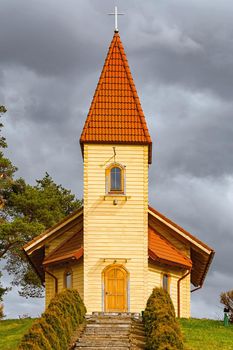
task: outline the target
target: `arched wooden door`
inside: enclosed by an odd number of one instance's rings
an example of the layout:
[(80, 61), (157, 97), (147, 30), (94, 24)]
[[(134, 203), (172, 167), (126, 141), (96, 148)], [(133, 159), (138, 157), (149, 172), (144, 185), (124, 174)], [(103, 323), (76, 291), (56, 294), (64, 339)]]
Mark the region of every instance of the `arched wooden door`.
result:
[(127, 273), (122, 267), (118, 266), (111, 266), (105, 270), (104, 275), (104, 290), (105, 308), (105, 312), (123, 312), (127, 311)]

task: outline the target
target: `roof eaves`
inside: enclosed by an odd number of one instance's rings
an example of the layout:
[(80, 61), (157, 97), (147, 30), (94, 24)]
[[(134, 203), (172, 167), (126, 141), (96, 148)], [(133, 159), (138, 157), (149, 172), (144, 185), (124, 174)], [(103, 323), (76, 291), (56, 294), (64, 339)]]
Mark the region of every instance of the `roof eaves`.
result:
[(79, 235), (83, 230), (81, 229), (77, 232), (76, 232), (72, 235), (63, 241), (53, 250), (46, 256), (45, 261), (49, 260), (49, 258), (57, 252), (61, 248), (71, 240), (77, 235)]
[(58, 223), (53, 226), (45, 231), (43, 232), (39, 235), (23, 246), (23, 249), (26, 253), (31, 249), (37, 244), (43, 242), (43, 240), (48, 238), (54, 233), (63, 227), (68, 223), (71, 222), (78, 217), (83, 213), (83, 207), (81, 207), (75, 211), (67, 216)]
[(81, 247), (75, 252), (74, 252), (62, 255), (62, 256), (54, 258), (55, 259), (47, 259), (43, 262), (43, 266), (47, 266), (51, 264), (54, 264), (70, 260), (79, 260), (83, 255), (83, 247)]
[(203, 284), (208, 271), (214, 257), (215, 253), (216, 252), (212, 251), (209, 257), (209, 259), (206, 265), (205, 270), (201, 279), (200, 286), (202, 287)]
[(150, 249), (148, 249), (148, 254), (151, 259), (160, 263), (168, 265), (179, 266), (186, 268), (191, 268), (190, 264), (189, 263), (185, 264), (184, 264), (180, 262), (176, 262), (172, 260), (167, 259), (159, 257), (155, 252)]

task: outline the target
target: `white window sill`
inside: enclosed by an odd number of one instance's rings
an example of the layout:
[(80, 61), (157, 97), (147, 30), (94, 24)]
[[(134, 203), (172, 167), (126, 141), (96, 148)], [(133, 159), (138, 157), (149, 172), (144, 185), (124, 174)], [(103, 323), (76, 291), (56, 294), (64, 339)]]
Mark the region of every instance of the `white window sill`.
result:
[(115, 193), (117, 194), (113, 193), (115, 194), (109, 193), (104, 195), (104, 200), (114, 200), (114, 199), (127, 201), (127, 200), (131, 198), (131, 197), (124, 194), (119, 194)]

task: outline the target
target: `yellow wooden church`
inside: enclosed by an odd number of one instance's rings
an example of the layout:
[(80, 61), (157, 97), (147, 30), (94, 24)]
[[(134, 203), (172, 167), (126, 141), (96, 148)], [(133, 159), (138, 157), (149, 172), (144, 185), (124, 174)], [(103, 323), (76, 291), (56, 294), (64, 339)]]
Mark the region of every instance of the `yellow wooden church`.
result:
[(74, 288), (78, 290), (87, 308), (88, 314), (94, 311), (115, 312), (140, 312), (144, 310), (148, 298), (154, 286), (161, 286), (170, 293), (178, 317), (190, 317), (190, 293), (192, 284), (194, 289), (202, 287), (214, 254), (213, 249), (148, 205), (148, 169), (152, 159), (152, 143), (119, 33), (115, 31), (80, 139), (83, 158), (84, 184), (83, 207), (70, 215), (50, 229), (41, 234), (24, 246), (25, 252), (45, 286), (46, 306), (52, 297), (65, 288)]

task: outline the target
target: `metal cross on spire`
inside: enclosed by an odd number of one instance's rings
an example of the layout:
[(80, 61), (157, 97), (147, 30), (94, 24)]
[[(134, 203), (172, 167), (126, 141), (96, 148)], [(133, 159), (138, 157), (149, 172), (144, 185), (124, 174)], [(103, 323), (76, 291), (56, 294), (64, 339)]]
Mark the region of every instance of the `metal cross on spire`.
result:
[(115, 10), (114, 13), (109, 13), (109, 15), (114, 15), (115, 17), (115, 32), (116, 32), (120, 31), (118, 29), (118, 16), (120, 15), (124, 15), (124, 13), (118, 13), (117, 8), (117, 6), (115, 6)]

